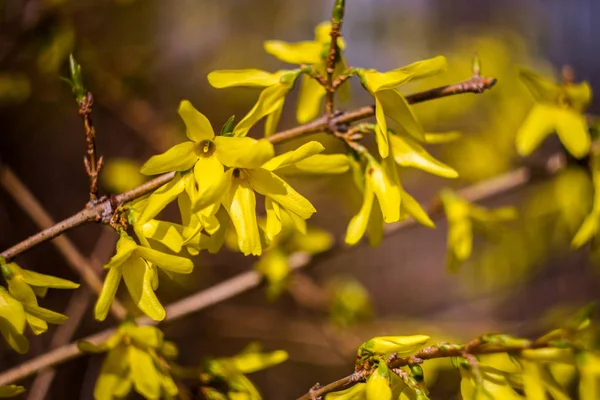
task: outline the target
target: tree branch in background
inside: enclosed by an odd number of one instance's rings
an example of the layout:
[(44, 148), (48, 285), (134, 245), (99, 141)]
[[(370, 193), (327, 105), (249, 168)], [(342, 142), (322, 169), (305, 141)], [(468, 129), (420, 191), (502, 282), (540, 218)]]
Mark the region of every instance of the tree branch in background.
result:
[[(255, 271), (248, 271), (195, 294), (173, 303), (165, 308), (167, 316), (164, 321), (173, 321), (204, 309), (221, 302), (229, 299), (258, 286), (263, 280), (262, 275)], [(81, 355), (75, 343), (58, 348), (38, 357), (32, 359), (16, 367), (0, 373), (0, 386), (15, 382), (32, 375), (41, 369), (55, 366)], [(503, 194), (529, 183), (530, 175), (526, 169), (522, 168), (457, 191), (461, 196), (470, 201), (488, 199), (500, 194)], [(303, 253), (296, 253), (290, 257), (290, 265), (292, 270), (296, 270), (310, 266), (312, 259), (310, 255)], [(97, 344), (104, 341), (114, 333), (116, 329), (109, 329), (82, 339)], [(385, 234), (392, 234), (415, 224), (411, 218), (395, 224), (390, 224)], [(154, 325), (158, 322), (144, 316), (137, 319), (136, 323), (143, 325)], [(430, 207), (427, 211), (433, 214), (439, 214), (440, 208), (433, 202), (434, 206)], [(342, 247), (337, 247), (335, 251), (343, 251)], [(357, 379), (347, 377), (343, 379)], [(316, 390), (322, 390), (328, 386)], [(351, 382), (347, 380), (345, 384)]]

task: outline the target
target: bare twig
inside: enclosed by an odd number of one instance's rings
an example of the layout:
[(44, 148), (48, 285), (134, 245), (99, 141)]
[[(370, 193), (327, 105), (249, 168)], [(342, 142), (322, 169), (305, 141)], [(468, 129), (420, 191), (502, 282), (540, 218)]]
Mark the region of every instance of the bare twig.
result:
[(102, 168), (103, 162), (103, 157), (101, 156), (97, 159), (95, 140), (96, 133), (91, 119), (91, 115), (93, 103), (93, 97), (91, 92), (88, 92), (79, 102), (79, 109), (78, 111), (83, 120), (85, 129), (87, 157), (84, 157), (84, 165), (90, 180), (90, 201), (93, 202), (98, 199), (98, 176)]
[[(73, 338), (93, 298), (93, 293), (88, 287), (84, 287), (74, 292), (64, 313), (70, 318), (62, 325), (58, 326), (54, 334), (50, 343), (50, 349), (55, 349), (61, 346), (67, 345)], [(114, 235), (111, 229), (105, 228), (99, 238), (90, 258), (90, 264), (94, 270), (100, 271), (104, 262), (111, 256), (114, 246)], [(42, 400), (47, 397), (47, 393), (56, 374), (56, 370), (52, 368), (48, 368), (40, 371), (32, 384), (28, 390), (28, 395), (27, 400)]]
[[(59, 231), (55, 236), (43, 236), (44, 232), (49, 232), (53, 233), (56, 227), (61, 227), (65, 222), (55, 224), (51, 217), (36, 198), (11, 170), (8, 166), (0, 165), (0, 185), (13, 197), (16, 202), (30, 217), (40, 229), (45, 229), (37, 235), (42, 234), (41, 238), (47, 239), (54, 238), (52, 243), (63, 256), (71, 268), (79, 274), (87, 285), (98, 295), (102, 288), (102, 282), (97, 273), (86, 259), (79, 251), (69, 238), (65, 236), (55, 237), (64, 231)], [(126, 310), (118, 301), (114, 301), (111, 307), (111, 314), (119, 320), (123, 320), (126, 315)], [(1, 255), (6, 258), (11, 258), (9, 250)], [(91, 210), (86, 208), (82, 213)], [(72, 218), (65, 221), (73, 220), (73, 216)]]
[[(175, 320), (204, 309), (218, 303), (236, 296), (259, 285), (263, 281), (260, 273), (253, 271), (248, 271), (212, 287), (176, 302), (166, 307), (167, 316), (164, 322)], [(12, 383), (36, 373), (40, 369), (57, 365), (78, 356), (77, 344), (71, 344), (51, 351), (4, 372), (0, 374), (0, 385)], [(529, 175), (521, 170), (517, 170), (494, 178), (491, 185), (478, 184), (459, 191), (462, 196), (471, 201), (487, 198), (516, 189), (529, 181)], [(290, 263), (292, 270), (300, 269), (309, 265), (312, 257), (304, 253), (296, 253), (290, 257)], [(323, 386), (318, 390), (323, 390), (330, 387), (341, 388), (355, 381), (360, 381), (362, 375), (354, 374), (329, 385)], [(97, 344), (102, 342), (114, 333), (116, 329), (110, 329), (83, 339)], [(390, 225), (398, 228), (386, 230), (387, 235), (391, 233), (412, 225), (411, 219), (399, 223)], [(156, 321), (144, 316), (135, 320), (139, 325), (156, 325)], [(440, 211), (439, 207), (434, 207), (427, 211), (435, 213)], [(489, 196), (484, 191), (486, 186), (489, 191)]]
[(333, 82), (333, 77), (335, 70), (336, 63), (339, 62), (339, 51), (338, 40), (341, 36), (341, 31), (343, 20), (345, 1), (343, 0), (337, 0), (334, 6), (332, 13), (330, 37), (331, 37), (329, 50), (326, 62), (327, 85), (326, 86), (325, 112), (326, 116), (329, 120), (333, 118), (334, 102), (334, 96), (335, 92)]
[[(52, 239), (66, 231), (88, 222), (99, 222), (110, 217), (118, 205), (134, 200), (151, 192), (173, 179), (175, 173), (171, 172), (159, 176), (134, 189), (87, 207), (74, 215), (26, 239), (1, 253), (0, 256), (9, 259), (45, 241)], [(329, 121), (326, 116), (306, 124), (274, 134), (267, 139), (273, 143), (279, 143), (305, 135), (326, 131), (332, 124), (337, 125), (346, 124), (374, 116), (375, 106), (366, 106), (350, 112), (345, 112)], [(479, 93), (492, 87), (497, 81), (493, 78), (486, 78), (475, 76), (466, 81), (406, 96), (407, 101), (412, 104), (463, 93)]]

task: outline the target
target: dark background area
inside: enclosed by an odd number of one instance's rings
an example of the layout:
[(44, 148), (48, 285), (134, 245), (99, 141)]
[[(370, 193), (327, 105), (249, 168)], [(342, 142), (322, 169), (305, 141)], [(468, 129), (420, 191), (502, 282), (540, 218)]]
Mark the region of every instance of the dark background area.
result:
[[(205, 75), (214, 69), (255, 68), (274, 70), (286, 67), (262, 50), (262, 41), (273, 39), (292, 41), (312, 39), (314, 26), (329, 16), (332, 1), (234, 0), (97, 0), (0, 0), (0, 159), (20, 177), (56, 220), (64, 219), (82, 207), (88, 199), (88, 179), (83, 168), (84, 132), (70, 90), (58, 77), (68, 75), (66, 58), (71, 51), (83, 66), (85, 83), (95, 96), (93, 119), (97, 130), (97, 147), (107, 160), (125, 158), (140, 162), (184, 139), (183, 125), (176, 113), (180, 99), (188, 99), (219, 128), (230, 115), (244, 116), (259, 94), (253, 89), (215, 89), (209, 86)], [(363, 245), (319, 257), (303, 274), (319, 285), (338, 275), (352, 275), (369, 290), (376, 318), (344, 330), (330, 325), (326, 312), (307, 308), (300, 297), (288, 293), (275, 303), (267, 302), (263, 288), (251, 291), (209, 309), (162, 326), (167, 337), (180, 345), (182, 364), (196, 364), (205, 356), (231, 356), (250, 342), (259, 339), (267, 349), (286, 349), (291, 359), (282, 365), (252, 376), (266, 399), (296, 398), (317, 382), (326, 383), (351, 373), (356, 346), (374, 335), (429, 333), (435, 338), (467, 339), (481, 333), (500, 330), (523, 335), (539, 333), (559, 308), (579, 305), (598, 298), (598, 277), (586, 250), (570, 253), (567, 246), (585, 210), (568, 220), (561, 200), (574, 180), (566, 176), (567, 189), (557, 193), (553, 180), (544, 180), (486, 202), (486, 207), (514, 204), (524, 207), (523, 219), (512, 227), (512, 240), (478, 244), (474, 259), (457, 275), (449, 275), (444, 268), (446, 224), (438, 215), (435, 231), (418, 226), (387, 237), (378, 249)], [(448, 182), (411, 169), (402, 173), (406, 189), (425, 203), (441, 186), (461, 187), (522, 165), (513, 147), (514, 133), (532, 103), (515, 77), (519, 64), (552, 72), (571, 64), (579, 80), (588, 80), (593, 88), (600, 86), (599, 28), (594, 19), (600, 14), (600, 2), (592, 0), (348, 0), (343, 32), (348, 45), (346, 55), (351, 65), (388, 70), (440, 54), (448, 56), (449, 72), (407, 88), (406, 92), (468, 79), (471, 56), (478, 51), (482, 61), (484, 75), (499, 77), (498, 86), (483, 96), (465, 95), (415, 107), (428, 131), (461, 130), (466, 138), (454, 145), (431, 148), (434, 153), (461, 172), (461, 180)], [(361, 202), (349, 176), (294, 180), (294, 184), (319, 210), (311, 221), (343, 240), (344, 229)], [(162, 281), (159, 294), (164, 305), (250, 268), (256, 260), (224, 251), (217, 256), (199, 255), (193, 275), (173, 282)], [(48, 399), (90, 399), (101, 358), (85, 356), (61, 365)], [(6, 192), (0, 189), (0, 248), (7, 248), (37, 231), (35, 226)], [(52, 246), (45, 243), (17, 258), (22, 267), (80, 281)], [(45, 352), (54, 328), (46, 334), (31, 339), (31, 352), (21, 357), (0, 343), (0, 370)], [(102, 227), (91, 224), (67, 233), (84, 254), (91, 254)], [(441, 379), (431, 398), (456, 399), (457, 382)], [(71, 293), (52, 290), (43, 304), (57, 311), (64, 309)], [(111, 325), (115, 321), (96, 323), (89, 312), (77, 334), (77, 339)], [(354, 81), (352, 101), (341, 106), (348, 109), (371, 102)], [(292, 95), (279, 127), (295, 125)], [(558, 148), (553, 139), (534, 158), (541, 158)], [(328, 152), (343, 151), (343, 146), (325, 139)], [(543, 246), (543, 257), (528, 257), (533, 246)], [(589, 111), (599, 111), (597, 101)], [(261, 135), (258, 127), (250, 135)]]

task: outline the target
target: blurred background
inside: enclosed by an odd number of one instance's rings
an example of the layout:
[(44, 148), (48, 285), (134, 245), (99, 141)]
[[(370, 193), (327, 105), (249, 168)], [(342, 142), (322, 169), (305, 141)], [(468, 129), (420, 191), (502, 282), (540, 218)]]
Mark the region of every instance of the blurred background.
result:
[[(294, 41), (313, 39), (315, 25), (329, 17), (332, 1), (234, 0), (0, 0), (0, 158), (30, 189), (57, 221), (80, 209), (88, 199), (88, 179), (83, 168), (84, 132), (69, 86), (58, 78), (68, 75), (68, 55), (72, 52), (82, 66), (84, 79), (95, 98), (93, 119), (97, 132), (97, 147), (107, 163), (103, 181), (104, 193), (118, 192), (145, 179), (134, 172), (147, 158), (185, 139), (184, 127), (176, 112), (180, 101), (187, 98), (219, 128), (232, 114), (241, 118), (254, 103), (259, 92), (253, 89), (215, 89), (209, 86), (205, 75), (214, 69), (257, 68), (271, 71), (288, 67), (263, 51), (263, 41), (271, 39)], [(232, 356), (251, 341), (261, 341), (266, 349), (285, 349), (291, 354), (288, 363), (252, 376), (266, 399), (298, 398), (317, 382), (327, 383), (351, 372), (357, 346), (372, 336), (426, 333), (435, 340), (464, 340), (492, 330), (532, 336), (560, 322), (566, 312), (599, 297), (597, 267), (589, 249), (571, 252), (568, 245), (591, 205), (592, 187), (588, 171), (575, 165), (520, 189), (481, 203), (486, 206), (517, 205), (520, 219), (491, 239), (477, 241), (474, 255), (458, 274), (449, 274), (445, 267), (446, 224), (443, 217), (435, 216), (436, 230), (416, 226), (387, 236), (379, 248), (338, 246), (318, 257), (288, 285), (288, 289), (275, 301), (268, 299), (264, 286), (162, 327), (167, 337), (181, 346), (181, 364), (197, 365), (204, 356)], [(387, 70), (441, 54), (449, 58), (448, 72), (405, 88), (406, 93), (469, 79), (473, 54), (479, 53), (483, 75), (498, 78), (498, 85), (484, 95), (467, 94), (414, 106), (427, 132), (459, 131), (464, 134), (456, 143), (432, 146), (429, 151), (459, 171), (461, 178), (450, 182), (416, 170), (401, 170), (405, 189), (426, 205), (442, 186), (459, 187), (490, 178), (525, 164), (535, 167), (560, 147), (552, 138), (527, 161), (517, 157), (513, 137), (533, 102), (518, 80), (518, 66), (526, 66), (558, 77), (561, 65), (571, 64), (578, 80), (588, 80), (593, 88), (600, 86), (599, 28), (593, 17), (600, 14), (600, 2), (592, 0), (350, 0), (347, 5), (343, 32), (347, 45), (346, 55), (349, 65)], [(356, 213), (362, 200), (349, 175), (293, 180), (293, 185), (315, 204), (318, 211), (310, 222), (328, 231), (341, 243), (349, 219)], [(160, 284), (159, 297), (166, 304), (251, 268), (257, 259), (224, 250), (219, 255), (198, 255), (193, 275)], [(101, 358), (85, 356), (62, 365), (47, 399), (90, 399)], [(0, 247), (5, 249), (37, 231), (36, 227), (7, 192), (0, 189)], [(24, 268), (80, 281), (51, 244), (44, 244), (17, 258)], [(32, 349), (21, 357), (0, 343), (1, 371), (47, 350), (53, 329), (49, 333), (31, 339)], [(455, 372), (441, 370), (429, 376), (439, 379), (432, 392), (433, 399), (456, 399), (458, 388)], [(103, 227), (91, 224), (67, 234), (87, 256), (96, 245)], [(77, 333), (76, 339), (114, 324), (112, 320), (97, 324), (89, 311)], [(51, 290), (43, 305), (63, 311), (72, 293)], [(372, 102), (355, 80), (351, 100), (339, 106), (348, 109)], [(294, 94), (290, 96), (279, 127), (295, 126)], [(316, 135), (330, 153), (344, 151), (343, 145)], [(163, 219), (177, 219), (176, 210), (168, 209)], [(250, 133), (256, 137), (262, 134), (260, 126)], [(299, 142), (279, 146), (282, 152)], [(597, 102), (589, 111), (599, 111)]]

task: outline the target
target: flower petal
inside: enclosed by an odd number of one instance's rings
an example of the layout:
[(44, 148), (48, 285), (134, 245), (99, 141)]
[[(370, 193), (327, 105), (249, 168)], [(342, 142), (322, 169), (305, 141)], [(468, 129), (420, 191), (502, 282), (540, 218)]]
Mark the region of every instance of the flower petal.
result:
[(194, 152), (195, 142), (187, 141), (172, 147), (164, 153), (153, 156), (141, 167), (140, 172), (145, 175), (154, 175), (174, 171), (184, 171), (190, 169), (199, 157)]
[(543, 102), (556, 103), (561, 95), (562, 89), (558, 84), (528, 69), (521, 69), (519, 72), (520, 79), (530, 92), (536, 101)]
[(99, 376), (96, 380), (94, 391), (94, 399), (102, 400), (107, 399), (113, 399), (115, 394), (115, 390), (122, 381), (127, 381), (129, 380), (128, 376), (130, 367), (127, 358), (127, 346), (116, 346), (113, 350), (109, 351), (102, 364)]
[[(123, 277), (129, 293), (136, 306), (148, 316), (157, 321), (162, 321), (166, 315), (164, 308), (160, 303), (152, 287), (152, 281), (154, 277), (154, 271), (143, 258), (137, 257), (132, 257), (123, 267)], [(141, 248), (139, 250), (149, 250), (151, 249)]]
[(102, 289), (95, 306), (94, 312), (96, 320), (102, 321), (106, 318), (122, 277), (122, 270), (120, 266), (109, 269), (108, 274), (106, 275)]
[(35, 271), (26, 270), (18, 267), (18, 273), (22, 276), (24, 281), (28, 284), (33, 286), (49, 288), (62, 289), (77, 289), (80, 285), (65, 279), (60, 278), (35, 272)]
[(280, 78), (281, 73), (270, 73), (262, 70), (254, 69), (241, 69), (239, 70), (219, 70), (210, 72), (207, 77), (210, 84), (216, 88), (223, 88), (239, 86), (254, 87), (266, 87), (274, 85), (278, 83)]
[(238, 244), (241, 252), (245, 255), (260, 255), (262, 252), (262, 248), (258, 228), (256, 214), (256, 201), (255, 194), (247, 181), (240, 179), (234, 179), (224, 200), (223, 204), (229, 215), (237, 232)]
[(404, 191), (402, 191), (401, 198), (402, 196), (401, 207), (401, 213), (405, 213), (411, 216), (418, 222), (423, 225), (432, 228), (436, 226), (427, 213), (415, 199), (411, 195)]
[(316, 154), (303, 160), (298, 161), (294, 165), (278, 171), (282, 173), (307, 173), (330, 174), (338, 174), (347, 172), (350, 167), (350, 164), (347, 156), (342, 154)]
[(215, 135), (212, 126), (207, 118), (203, 114), (196, 110), (188, 100), (183, 100), (180, 104), (178, 112), (182, 119), (183, 119), (187, 129), (186, 132), (187, 137), (192, 141), (197, 143), (205, 140), (209, 140), (213, 139)]
[(363, 236), (368, 226), (374, 199), (373, 185), (370, 179), (366, 179), (365, 184), (365, 188), (363, 196), (363, 202), (361, 208), (358, 213), (351, 219), (346, 231), (345, 242), (351, 245), (356, 244)]
[(458, 173), (454, 169), (439, 161), (432, 156), (414, 139), (407, 137), (400, 137), (390, 133), (389, 138), (392, 149), (395, 162), (402, 167), (411, 167), (421, 169), (436, 175), (448, 178), (454, 178), (458, 177)]
[[(215, 155), (208, 157), (200, 157), (194, 168), (194, 177), (197, 184), (197, 196), (193, 205), (193, 210), (200, 210), (212, 204), (219, 202), (221, 198), (225, 193), (226, 187), (226, 183), (224, 179), (224, 166)], [(215, 139), (220, 139), (223, 137), (219, 137)]]
[(367, 179), (370, 179), (373, 185), (373, 190), (379, 202), (385, 223), (389, 223), (398, 221), (400, 217), (400, 208), (401, 202), (400, 191), (398, 186), (377, 162), (373, 161), (369, 163), (367, 173)]
[(139, 231), (145, 238), (154, 240), (161, 243), (172, 251), (177, 253), (180, 252), (183, 244), (183, 239), (182, 234), (184, 227), (180, 225), (164, 221), (152, 220), (142, 225)]
[(260, 168), (249, 171), (249, 181), (255, 191), (270, 198), (278, 203), (284, 208), (296, 214), (304, 219), (309, 219), (316, 210), (309, 201), (293, 189), (292, 187), (279, 177), (270, 171)]
[(131, 367), (131, 377), (136, 391), (146, 399), (159, 399), (161, 396), (161, 382), (153, 360), (150, 354), (133, 346), (128, 346), (129, 362), (128, 362)]
[(265, 233), (268, 239), (272, 241), (281, 231), (282, 227), (279, 205), (278, 203), (272, 201), (272, 199), (268, 197), (265, 198), (266, 222)]
[(425, 140), (424, 132), (422, 127), (412, 109), (402, 94), (396, 90), (384, 90), (376, 92), (376, 95), (386, 116), (392, 119), (402, 126), (403, 129), (412, 136), (421, 141)]
[(395, 88), (410, 81), (427, 77), (434, 75), (446, 70), (447, 64), (445, 57), (439, 56), (433, 58), (416, 62), (404, 67), (379, 74), (377, 86), (371, 86), (375, 91)]
[(589, 152), (591, 144), (591, 140), (585, 116), (577, 112), (570, 109), (562, 109), (556, 113), (556, 131), (562, 143), (569, 152), (576, 158), (580, 159), (587, 155)]
[(384, 158), (388, 157), (389, 152), (389, 148), (388, 133), (387, 124), (385, 115), (385, 111), (379, 97), (375, 96), (375, 103), (376, 101), (375, 111), (377, 124), (375, 128), (375, 137), (379, 152), (380, 156)]
[(283, 100), (278, 108), (277, 108), (271, 113), (267, 117), (265, 123), (265, 127), (264, 136), (267, 137), (272, 136), (276, 132), (284, 106), (284, 102)]
[(139, 217), (137, 223), (139, 224), (143, 224), (156, 217), (159, 213), (163, 209), (185, 190), (186, 181), (189, 177), (191, 173), (188, 173), (184, 175), (177, 175), (168, 183), (153, 192), (149, 198), (146, 206)]
[(270, 171), (291, 165), (321, 152), (325, 149), (321, 143), (316, 141), (311, 141), (304, 144), (298, 148), (292, 151), (290, 151), (274, 157), (261, 166), (263, 168)]
[(187, 274), (192, 272), (194, 266), (192, 261), (186, 258), (168, 254), (152, 249), (144, 247), (138, 247), (137, 252), (144, 259), (156, 265), (160, 268), (169, 271), (182, 274)]
[[(315, 119), (320, 113), (323, 99), (326, 94), (326, 90), (321, 85), (321, 84), (311, 77), (305, 75), (302, 78), (300, 86), (300, 91), (298, 96), (297, 111), (296, 115), (298, 123), (303, 124)], [(324, 68), (320, 68), (320, 70), (324, 70)]]
[(232, 168), (258, 168), (274, 156), (274, 149), (272, 144), (266, 139), (258, 140), (247, 137), (215, 137), (216, 151), (216, 157), (222, 164)]
[(524, 122), (516, 133), (516, 146), (520, 155), (525, 156), (531, 154), (547, 136), (551, 133), (554, 128), (555, 122), (555, 114), (556, 107), (540, 104), (536, 104), (532, 109)]
[(289, 91), (291, 89), (292, 85), (288, 83), (278, 83), (278, 84), (265, 88), (260, 94), (258, 99), (254, 106), (248, 113), (236, 126), (233, 131), (233, 136), (246, 136), (248, 132), (259, 120), (283, 107), (285, 96)]
[(294, 64), (315, 64), (321, 61), (321, 53), (323, 49), (323, 44), (313, 41), (304, 41), (293, 43), (289, 43), (277, 40), (264, 41), (264, 51), (287, 63)]

